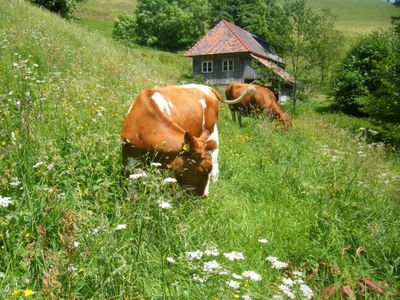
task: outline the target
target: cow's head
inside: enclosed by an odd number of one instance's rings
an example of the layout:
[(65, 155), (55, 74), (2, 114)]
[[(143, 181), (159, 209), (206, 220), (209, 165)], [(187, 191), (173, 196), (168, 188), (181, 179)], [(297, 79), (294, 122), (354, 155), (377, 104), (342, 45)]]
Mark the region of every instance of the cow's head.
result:
[(207, 141), (209, 134), (209, 130), (204, 130), (200, 137), (196, 138), (188, 132), (185, 133), (181, 153), (171, 162), (169, 166), (174, 172), (175, 176), (179, 183), (187, 187), (200, 196), (205, 196), (207, 192), (206, 189), (209, 179), (209, 175), (212, 169), (212, 157), (208, 150), (215, 149), (217, 145), (214, 140)]
[(288, 129), (292, 126), (292, 122), (290, 117), (288, 113), (284, 112), (281, 117), (285, 125), (285, 129)]

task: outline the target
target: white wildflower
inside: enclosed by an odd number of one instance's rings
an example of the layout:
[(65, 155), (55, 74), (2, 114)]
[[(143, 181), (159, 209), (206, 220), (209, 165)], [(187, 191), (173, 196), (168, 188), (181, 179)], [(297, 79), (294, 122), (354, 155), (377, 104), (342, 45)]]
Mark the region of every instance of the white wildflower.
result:
[(218, 275), (229, 275), (229, 271), (226, 269), (220, 269), (222, 270), (218, 271)]
[(120, 230), (125, 229), (127, 228), (126, 224), (118, 224), (116, 228), (116, 230)]
[(52, 170), (54, 167), (54, 163), (52, 163), (48, 165), (47, 168), (48, 170)]
[(101, 228), (97, 227), (96, 228), (92, 230), (92, 234), (95, 235), (101, 230), (99, 229)]
[(276, 261), (272, 263), (272, 266), (276, 269), (286, 269), (288, 266), (288, 264), (280, 261)]
[(288, 286), (284, 285), (279, 285), (278, 287), (287, 297), (291, 299), (295, 299), (295, 296)]
[(247, 300), (252, 300), (251, 296), (247, 294), (243, 294), (245, 295), (242, 295), (242, 299)]
[(240, 283), (236, 281), (232, 280), (226, 282), (228, 286), (234, 289), (239, 289), (240, 287)]
[(172, 208), (172, 206), (170, 202), (166, 201), (160, 201), (159, 206), (159, 207), (164, 209), (168, 209)]
[(233, 278), (239, 280), (243, 279), (243, 277), (242, 276), (235, 273), (233, 273), (232, 276)]
[(78, 270), (74, 265), (70, 264), (67, 269), (68, 272), (72, 273), (77, 271)]
[(259, 274), (253, 271), (246, 271), (241, 274), (243, 275), (241, 276), (246, 277), (254, 281), (260, 281), (262, 280), (262, 276)]
[(312, 299), (314, 295), (314, 294), (310, 287), (304, 284), (301, 284), (300, 287), (300, 289), (303, 293), (306, 298), (307, 296), (307, 299)]
[(80, 243), (76, 241), (74, 241), (73, 244), (74, 248), (78, 248)]
[(192, 278), (193, 278), (193, 280), (200, 283), (204, 283), (206, 280), (206, 278), (204, 277), (202, 277), (196, 274), (194, 274)]
[(6, 276), (4, 272), (0, 272), (0, 279), (4, 279)]
[(11, 186), (16, 187), (20, 185), (22, 183), (20, 182), (18, 177), (15, 177), (11, 179), (14, 180), (9, 183)]
[(266, 244), (270, 242), (266, 239), (260, 239), (257, 241), (263, 244)]
[(42, 165), (43, 165), (43, 162), (39, 161), (41, 162), (37, 162), (37, 163), (33, 165), (33, 168), (37, 168)]
[(178, 181), (174, 178), (170, 177), (166, 178), (163, 180), (163, 181), (167, 183), (174, 183)]
[(102, 117), (103, 116), (102, 112), (98, 112), (97, 115), (98, 117)]
[(155, 167), (159, 167), (163, 165), (162, 164), (158, 162), (153, 162), (152, 161), (151, 166)]
[(271, 262), (272, 263), (278, 261), (278, 258), (273, 256), (268, 256), (266, 259), (266, 260)]
[(130, 174), (129, 179), (133, 179), (131, 180), (137, 179), (141, 177), (145, 177), (149, 176), (143, 171), (141, 171), (141, 172), (133, 174)]
[(12, 205), (11, 197), (6, 197), (0, 196), (0, 206), (4, 207), (8, 207), (11, 203)]
[(218, 249), (214, 248), (210, 249), (208, 249), (204, 251), (204, 255), (209, 256), (218, 256), (219, 254), (219, 253)]
[(283, 278), (282, 283), (283, 281), (283, 284), (287, 286), (291, 287), (296, 283), (290, 278)]
[(189, 261), (196, 260), (198, 260), (202, 258), (203, 254), (203, 252), (199, 250), (197, 250), (193, 252), (186, 252), (186, 256)]
[(175, 259), (172, 257), (167, 257), (166, 259), (168, 263), (173, 264), (175, 263)]
[(303, 273), (299, 271), (293, 271), (292, 274), (296, 277), (303, 277)]
[(203, 266), (203, 271), (208, 273), (212, 273), (220, 269), (221, 267), (221, 266), (217, 261), (213, 260), (214, 261), (205, 262)]
[(222, 254), (231, 261), (238, 260), (244, 260), (244, 255), (240, 252), (233, 251), (229, 253), (226, 253)]

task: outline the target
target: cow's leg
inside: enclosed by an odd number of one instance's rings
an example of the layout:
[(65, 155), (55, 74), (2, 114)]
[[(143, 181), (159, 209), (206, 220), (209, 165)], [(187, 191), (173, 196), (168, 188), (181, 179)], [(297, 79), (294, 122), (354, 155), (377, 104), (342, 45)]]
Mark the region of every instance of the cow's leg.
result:
[(219, 139), (217, 126), (215, 123), (213, 133), (209, 136), (208, 140), (214, 140), (216, 143), (217, 147), (214, 149), (210, 151), (212, 158), (212, 168), (211, 175), (213, 182), (216, 182), (218, 180), (219, 174), (218, 158), (219, 150)]

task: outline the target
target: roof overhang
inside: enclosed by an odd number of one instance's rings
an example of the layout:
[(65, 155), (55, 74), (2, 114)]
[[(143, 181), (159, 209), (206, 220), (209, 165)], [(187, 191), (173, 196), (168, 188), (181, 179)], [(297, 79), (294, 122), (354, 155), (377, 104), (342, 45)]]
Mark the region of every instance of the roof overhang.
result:
[(297, 82), (295, 78), (283, 69), (276, 64), (271, 61), (252, 54), (251, 53), (251, 57), (252, 57), (258, 61), (263, 65), (274, 72), (276, 74), (284, 80), (291, 83), (295, 83)]

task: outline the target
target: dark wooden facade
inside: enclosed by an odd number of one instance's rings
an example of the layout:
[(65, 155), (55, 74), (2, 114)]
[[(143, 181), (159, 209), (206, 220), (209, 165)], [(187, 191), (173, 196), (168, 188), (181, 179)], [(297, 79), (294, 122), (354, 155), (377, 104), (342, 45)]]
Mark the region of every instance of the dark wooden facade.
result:
[[(202, 76), (208, 82), (219, 85), (226, 85), (235, 82), (251, 82), (256, 79), (262, 78), (252, 67), (252, 62), (253, 60), (249, 53), (228, 53), (230, 54), (207, 55), (193, 57), (193, 77)], [(202, 67), (203, 63), (212, 61), (212, 72), (203, 72)], [(233, 61), (233, 70), (223, 70), (223, 65), (224, 61)]]

